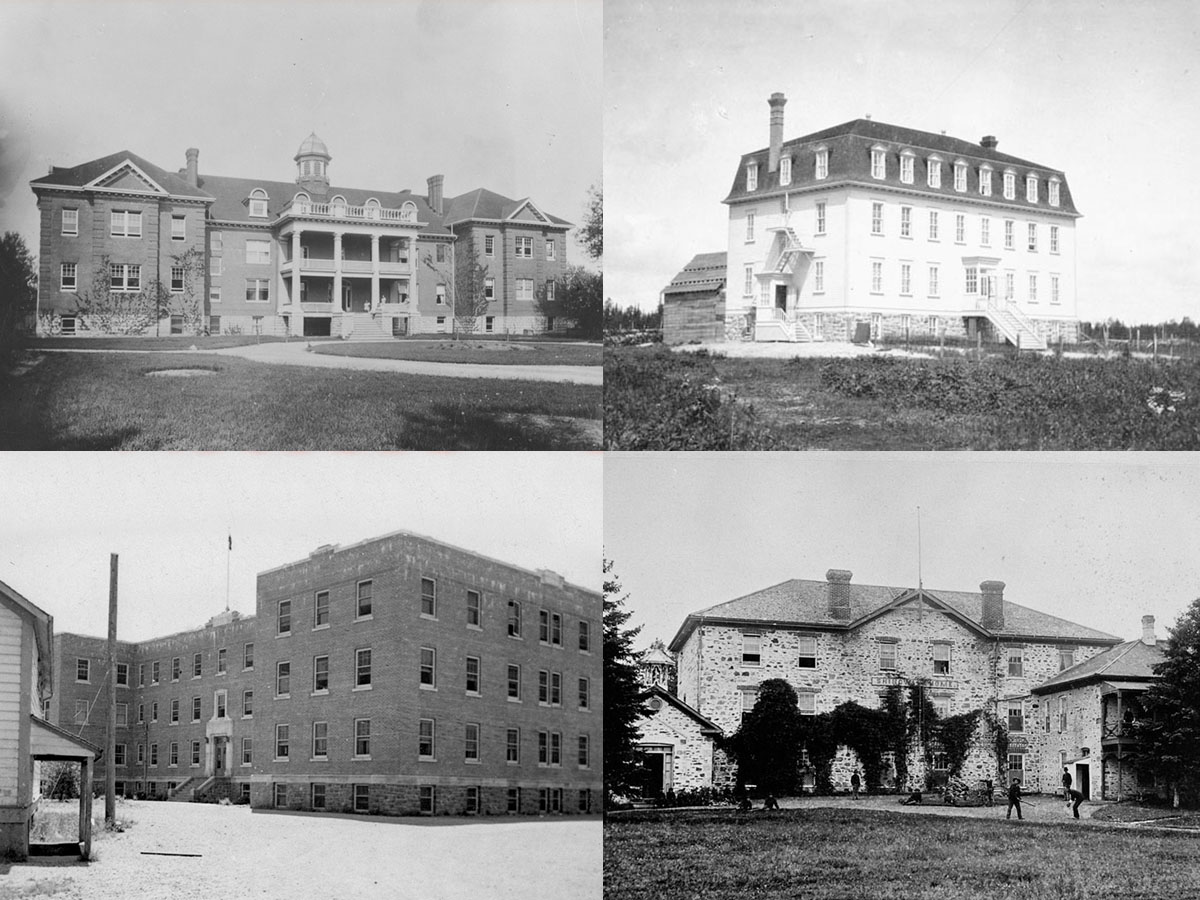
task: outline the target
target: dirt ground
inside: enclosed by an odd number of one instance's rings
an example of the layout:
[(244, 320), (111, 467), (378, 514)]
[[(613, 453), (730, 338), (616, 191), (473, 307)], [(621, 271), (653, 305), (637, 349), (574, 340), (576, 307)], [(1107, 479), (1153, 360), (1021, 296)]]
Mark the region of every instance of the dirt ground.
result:
[(883, 348), (872, 345), (855, 344), (846, 342), (824, 341), (820, 342), (715, 342), (680, 345), (670, 348), (679, 352), (694, 352), (702, 349), (732, 358), (775, 358), (788, 359), (797, 357), (840, 358), (875, 355), (911, 358), (932, 358), (931, 354), (894, 348)]
[[(124, 833), (97, 833), (93, 846), (97, 861), (37, 861), (0, 866), (0, 899), (50, 897), (66, 900), (213, 900), (217, 898), (383, 898), (437, 900), (552, 897), (556, 900), (591, 900), (602, 895), (602, 826), (598, 817), (463, 819), (411, 819), (258, 811), (242, 806), (126, 801), (118, 805), (118, 819), (132, 823)], [(146, 853), (200, 853), (200, 857), (157, 856)]]

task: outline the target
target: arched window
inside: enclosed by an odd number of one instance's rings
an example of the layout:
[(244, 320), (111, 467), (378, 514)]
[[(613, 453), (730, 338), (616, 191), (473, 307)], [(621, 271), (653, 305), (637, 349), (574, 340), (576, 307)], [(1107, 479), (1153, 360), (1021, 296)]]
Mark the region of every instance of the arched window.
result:
[(401, 218), (407, 221), (415, 221), (417, 217), (417, 205), (411, 201), (406, 201), (401, 208)]
[(365, 202), (364, 207), (368, 218), (376, 219), (380, 218), (380, 204), (378, 200), (374, 198), (370, 198)]
[(345, 215), (346, 200), (342, 195), (336, 195), (330, 202), (330, 212), (336, 216), (341, 216)]
[(293, 199), (293, 206), (298, 208), (303, 212), (307, 212), (311, 201), (309, 195), (302, 191), (296, 194)]
[(268, 195), (263, 189), (254, 189), (249, 196), (249, 216), (265, 218), (268, 216)]

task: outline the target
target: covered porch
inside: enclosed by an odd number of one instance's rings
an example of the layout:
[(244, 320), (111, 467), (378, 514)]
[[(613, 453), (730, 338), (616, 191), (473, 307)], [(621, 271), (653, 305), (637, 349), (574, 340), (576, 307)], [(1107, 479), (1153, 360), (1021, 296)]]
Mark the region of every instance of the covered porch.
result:
[[(99, 748), (36, 716), (31, 714), (30, 751), (32, 777), (39, 778), (41, 762), (63, 762), (79, 765), (79, 812), (77, 849), (81, 860), (90, 860), (92, 839), (92, 786), (94, 763), (102, 755)], [(62, 855), (64, 848), (76, 846), (76, 842), (43, 844), (29, 842), (27, 833), (25, 855)]]

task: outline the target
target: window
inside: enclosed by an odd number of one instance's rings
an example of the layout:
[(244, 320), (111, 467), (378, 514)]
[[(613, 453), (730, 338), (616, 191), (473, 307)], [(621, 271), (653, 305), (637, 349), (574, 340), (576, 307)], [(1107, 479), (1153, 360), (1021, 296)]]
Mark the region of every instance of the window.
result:
[(484, 283), (484, 289), (485, 297), (488, 301), (495, 299), (495, 279), (492, 277), (486, 277)]
[(193, 678), (198, 678), (202, 676), (202, 662), (203, 658), (202, 653), (195, 653), (193, 660)]
[(900, 206), (900, 236), (906, 238), (911, 238), (911, 218), (912, 208), (908, 206)]
[(1015, 780), (1020, 784), (1024, 785), (1024, 761), (1025, 755), (1018, 753), (1015, 754), (1011, 753), (1008, 756), (1008, 778), (1010, 783)]
[(873, 147), (871, 150), (871, 176), (876, 179), (884, 179), (886, 176), (886, 161), (885, 150), (880, 147)]
[(538, 762), (539, 766), (544, 766), (549, 764), (549, 733), (545, 731), (538, 731)]
[(510, 764), (520, 764), (520, 733), (518, 728), (508, 728), (506, 732), (506, 762)]
[(965, 243), (965, 214), (956, 214), (955, 220), (955, 239), (957, 243)]
[(797, 694), (798, 704), (798, 708), (801, 715), (816, 715), (816, 693), (813, 691), (799, 691)]
[(829, 151), (825, 148), (818, 148), (815, 155), (815, 179), (824, 179), (828, 177), (829, 165)]
[(210, 257), (210, 263), (209, 268), (210, 276), (216, 277), (223, 275), (223, 258), (214, 256), (215, 257)]
[(178, 766), (179, 754), (179, 746), (178, 742), (173, 741), (169, 743), (168, 766), (173, 767)]
[(1075, 651), (1071, 648), (1062, 648), (1059, 652), (1059, 671), (1062, 671), (1075, 665)]
[(1060, 300), (1059, 276), (1056, 274), (1050, 275), (1051, 283), (1051, 296), (1050, 300), (1051, 304), (1059, 304)]
[(129, 664), (117, 662), (116, 667), (116, 684), (120, 687), (127, 687), (129, 683)]
[(74, 236), (78, 234), (78, 209), (70, 208), (64, 208), (61, 212), (61, 234), (65, 236)]
[(1028, 298), (1030, 303), (1037, 303), (1037, 273), (1029, 273), (1029, 296)]
[(980, 221), (980, 244), (985, 247), (990, 246), (990, 218), (986, 217), (982, 217)]
[(467, 622), (468, 626), (479, 627), (481, 620), (481, 601), (480, 592), (473, 590), (467, 590), (466, 594), (467, 618)]
[(227, 652), (225, 648), (219, 648), (217, 655), (217, 674), (225, 674), (227, 670)]
[(158, 764), (158, 742), (150, 743), (150, 748), (149, 765), (155, 768)]
[(883, 234), (883, 204), (880, 202), (872, 202), (871, 234), (879, 235)]
[(253, 690), (244, 690), (242, 700), (242, 718), (253, 718)]
[(137, 764), (141, 765), (144, 760), (144, 751), (145, 749), (144, 744), (139, 743), (137, 746), (137, 752), (136, 756), (137, 760)]
[(531, 301), (535, 298), (533, 288), (534, 281), (530, 278), (516, 278), (516, 299)]
[(313, 673), (313, 693), (327, 693), (329, 688), (329, 669), (328, 656), (323, 655), (314, 658)]
[(1005, 287), (1006, 291), (1005, 295), (1006, 299), (1010, 299), (1014, 297), (1015, 293), (1015, 273), (1011, 271), (1007, 271), (1005, 274)]
[(370, 757), (371, 719), (356, 719), (354, 725), (355, 742), (354, 747), (354, 754), (356, 758)]
[(539, 614), (539, 642), (558, 646), (562, 646), (561, 621), (561, 614), (551, 613), (546, 610), (541, 610)]
[(539, 704), (545, 705), (549, 703), (549, 670), (540, 670), (538, 674), (538, 698)]
[(1023, 704), (1018, 701), (1008, 703), (1007, 716), (1007, 726), (1010, 733), (1014, 732), (1019, 733), (1024, 731), (1024, 713)]
[(446, 262), (446, 246), (443, 244), (438, 244), (435, 249), (436, 262)]
[(494, 257), (494, 236), (490, 235), (486, 235), (484, 238), (484, 255), (487, 257)]
[(1048, 183), (1048, 201), (1051, 207), (1056, 207), (1060, 206), (1060, 183), (1056, 177), (1052, 177)]
[(1033, 174), (1026, 175), (1026, 198), (1027, 202), (1036, 203), (1038, 200), (1038, 180), (1037, 176)]
[(590, 709), (590, 680), (586, 677), (578, 677), (578, 707), (581, 711)]
[(324, 810), (326, 807), (326, 785), (318, 783), (312, 783), (310, 791), (310, 804), (313, 810)]
[(267, 218), (268, 214), (268, 197), (265, 191), (261, 189), (255, 189), (250, 194), (248, 203), (249, 215), (252, 217)]
[(244, 644), (244, 662), (243, 666), (244, 670), (252, 670), (254, 666), (254, 657), (253, 653), (254, 649), (254, 644), (251, 642)]
[(271, 262), (270, 251), (270, 243), (267, 241), (247, 239), (245, 246), (246, 264), (268, 264)]
[(320, 628), (329, 626), (329, 591), (316, 592), (315, 598), (314, 611), (314, 628)]
[(902, 183), (909, 184), (913, 184), (914, 162), (914, 157), (911, 151), (905, 151), (901, 153), (900, 162), (900, 179)]
[(356, 600), (356, 618), (367, 618), (372, 616), (372, 605), (373, 583), (370, 579), (357, 583)]
[(885, 671), (893, 671), (897, 669), (897, 644), (894, 642), (881, 642), (878, 644), (879, 652), (879, 669)]
[(935, 643), (933, 647), (933, 674), (938, 675), (945, 675), (950, 674), (951, 649), (951, 645), (944, 643)]
[(355, 684), (356, 688), (369, 688), (371, 685), (371, 648), (365, 648), (356, 650), (356, 680)]
[(77, 290), (77, 264), (72, 262), (65, 262), (60, 264), (60, 290), (67, 291), (73, 292)]
[(520, 701), (521, 697), (521, 671), (519, 665), (512, 664), (508, 664), (507, 669), (507, 699)]
[(936, 156), (932, 156), (928, 158), (927, 167), (927, 186), (934, 188), (941, 188), (941, 158)]
[(519, 258), (533, 258), (533, 238), (519, 236), (515, 238), (515, 255)]
[(815, 636), (809, 635), (801, 635), (798, 639), (799, 649), (797, 666), (801, 668), (816, 668), (817, 662), (817, 640)]
[(746, 224), (745, 243), (753, 243), (755, 239), (755, 225), (756, 213), (752, 211), (746, 213)]
[(90, 682), (90, 659), (77, 658), (77, 664), (76, 681), (86, 683)]
[(144, 704), (138, 704), (137, 723), (142, 724), (144, 721)]
[(110, 264), (110, 292), (135, 292), (141, 290), (141, 265), (119, 264)]
[(277, 783), (273, 785), (273, 804), (275, 808), (285, 808), (287, 805), (287, 784)]
[(929, 232), (928, 239), (931, 241), (937, 241), (939, 238), (939, 213), (935, 210), (929, 210)]
[(171, 223), (171, 239), (174, 241), (184, 241), (186, 238), (186, 217), (181, 215), (173, 215)]
[(436, 809), (435, 796), (435, 787), (432, 785), (419, 785), (419, 810), (421, 814), (431, 815), (435, 814)]
[(192, 701), (192, 722), (199, 722), (202, 717), (202, 699), (199, 697), (194, 697)]
[(1015, 172), (1009, 170), (1004, 172), (1003, 177), (1003, 195), (1004, 199), (1009, 200), (1015, 199)]
[(901, 263), (901, 279), (900, 290), (901, 294), (906, 295), (911, 294), (911, 264), (907, 263)]
[(967, 294), (976, 294), (978, 291), (978, 269), (975, 267), (966, 267), (965, 272), (965, 289)]
[(470, 694), (480, 694), (480, 658), (468, 656), (465, 661), (466, 665), (466, 692)]
[(1058, 729), (1060, 733), (1066, 731), (1067, 727), (1067, 717), (1066, 698), (1061, 696), (1058, 699)]
[(290, 696), (290, 661), (281, 661), (277, 663), (277, 672), (276, 695), (280, 697)]
[(436, 585), (434, 579), (422, 577), (421, 582), (420, 613), (423, 616), (432, 618), (436, 617)]
[(981, 196), (991, 196), (992, 192), (992, 167), (985, 165), (980, 168), (979, 177), (979, 192)]
[(508, 603), (509, 612), (508, 625), (508, 636), (521, 637), (521, 606), (519, 602), (511, 599)]
[(327, 759), (328, 755), (328, 723), (324, 722), (314, 722), (312, 728), (312, 757), (315, 759)]
[(87, 723), (88, 719), (89, 705), (87, 699), (77, 699), (75, 702), (74, 723), (82, 725)]
[(156, 686), (160, 681), (160, 661), (153, 661), (151, 665), (151, 684)]
[(791, 157), (782, 157), (780, 160), (780, 186), (788, 186), (791, 182)]
[(1059, 253), (1059, 226), (1055, 225), (1051, 225), (1050, 230), (1049, 249), (1051, 253), (1055, 254)]
[(476, 723), (465, 723), (464, 760), (468, 762), (479, 762), (479, 725)]
[(275, 759), (284, 760), (288, 759), (290, 751), (289, 736), (289, 726), (286, 724), (277, 724), (275, 731), (276, 736), (275, 747)]
[(433, 648), (422, 647), (420, 650), (420, 678), (419, 683), (422, 688), (436, 689), (436, 650)]
[(561, 673), (553, 672), (550, 677), (550, 706), (561, 706)]
[(583, 652), (590, 652), (590, 623), (581, 619), (578, 623), (578, 649)]
[(370, 784), (354, 784), (354, 805), (353, 807), (355, 812), (369, 812), (370, 808)]
[(287, 635), (291, 633), (291, 600), (279, 601), (277, 609), (277, 635)]
[(742, 660), (743, 665), (758, 666), (761, 664), (761, 635), (754, 633), (747, 633), (742, 635)]
[(751, 297), (753, 294), (753, 266), (747, 264), (744, 269), (744, 284), (743, 297)]
[(954, 189), (959, 192), (965, 192), (967, 189), (967, 166), (965, 162), (961, 161), (956, 161), (954, 165)]
[(556, 260), (556, 244), (554, 240), (549, 239), (545, 241), (546, 251), (546, 260)]
[(419, 726), (418, 753), (420, 759), (435, 759), (435, 721), (432, 719), (419, 719)]
[(758, 168), (757, 164), (749, 164), (746, 169), (746, 191), (754, 191), (757, 189), (758, 175)]
[(111, 210), (110, 215), (110, 235), (114, 237), (123, 237), (140, 238), (142, 234), (142, 212), (136, 211)]
[(214, 696), (215, 714), (215, 718), (222, 719), (227, 717), (227, 695), (226, 691), (222, 690), (216, 692)]
[(1037, 252), (1037, 223), (1028, 223), (1027, 227), (1028, 231), (1028, 238), (1027, 245), (1030, 252)]
[(586, 735), (578, 735), (578, 752), (577, 759), (579, 768), (588, 768), (590, 765), (590, 756), (589, 737)]
[(178, 698), (173, 698), (170, 702), (170, 709), (169, 720), (170, 724), (176, 724), (179, 722), (180, 702)]
[(119, 743), (115, 745), (114, 760), (114, 765), (121, 767), (125, 766), (127, 764), (126, 757), (126, 745)]
[(246, 291), (246, 298), (247, 302), (269, 302), (269, 279), (245, 279)]
[(213, 254), (221, 254), (223, 251), (223, 232), (215, 231), (210, 233), (209, 239), (210, 251)]
[(934, 751), (931, 755), (931, 768), (935, 771), (947, 771), (949, 768), (949, 757), (947, 753), (943, 751)]
[(871, 276), (871, 291), (874, 293), (881, 293), (883, 289), (882, 284), (882, 261), (872, 261), (871, 266), (872, 273)]
[(128, 703), (116, 703), (116, 725), (119, 727), (128, 727)]
[(447, 290), (445, 284), (437, 284), (435, 290), (435, 305), (446, 305)]
[[(816, 221), (815, 234), (826, 234), (826, 201), (817, 201), (815, 205), (816, 215)], [(749, 273), (749, 266), (747, 268)]]
[(1009, 677), (1023, 677), (1023, 648), (1019, 647), (1009, 647), (1007, 650), (1007, 663), (1008, 669), (1007, 673)]
[(825, 289), (824, 280), (824, 260), (818, 260), (814, 262), (814, 278), (813, 285), (814, 293), (823, 293)]

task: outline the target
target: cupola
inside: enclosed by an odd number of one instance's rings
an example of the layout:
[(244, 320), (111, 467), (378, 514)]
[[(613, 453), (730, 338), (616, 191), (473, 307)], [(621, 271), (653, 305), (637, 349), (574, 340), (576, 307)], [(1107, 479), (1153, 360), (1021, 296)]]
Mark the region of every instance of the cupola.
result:
[(296, 182), (310, 193), (323, 196), (328, 191), (329, 185), (327, 166), (331, 158), (325, 143), (315, 133), (311, 133), (302, 143), (294, 158), (297, 164), (297, 173)]

